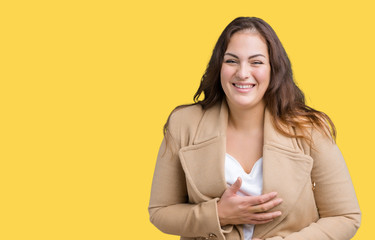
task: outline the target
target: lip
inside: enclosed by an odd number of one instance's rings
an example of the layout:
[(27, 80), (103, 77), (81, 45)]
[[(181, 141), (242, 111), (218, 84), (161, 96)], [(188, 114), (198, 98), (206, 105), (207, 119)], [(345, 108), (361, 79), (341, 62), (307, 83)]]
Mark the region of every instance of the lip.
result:
[(256, 85), (257, 84), (251, 83), (232, 83), (232, 85), (237, 91), (242, 93), (246, 93), (252, 90)]

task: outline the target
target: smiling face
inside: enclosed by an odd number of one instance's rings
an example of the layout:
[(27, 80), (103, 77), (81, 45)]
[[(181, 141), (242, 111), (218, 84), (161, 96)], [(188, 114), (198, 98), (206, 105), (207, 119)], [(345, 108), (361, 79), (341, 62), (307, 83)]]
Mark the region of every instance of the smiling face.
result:
[(241, 31), (232, 35), (225, 53), (221, 70), (221, 84), (226, 96), (227, 101), (230, 108), (249, 109), (259, 106), (264, 106), (263, 97), (268, 87), (270, 81), (271, 69), (269, 61), (268, 50), (266, 43), (259, 33), (248, 31)]

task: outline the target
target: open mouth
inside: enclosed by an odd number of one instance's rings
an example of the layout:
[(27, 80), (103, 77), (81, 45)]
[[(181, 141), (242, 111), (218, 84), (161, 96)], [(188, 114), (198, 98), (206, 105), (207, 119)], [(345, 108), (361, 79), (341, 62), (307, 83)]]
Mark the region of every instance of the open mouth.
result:
[(254, 87), (256, 85), (254, 84), (239, 84), (233, 83), (233, 87), (234, 86), (241, 89), (250, 89)]

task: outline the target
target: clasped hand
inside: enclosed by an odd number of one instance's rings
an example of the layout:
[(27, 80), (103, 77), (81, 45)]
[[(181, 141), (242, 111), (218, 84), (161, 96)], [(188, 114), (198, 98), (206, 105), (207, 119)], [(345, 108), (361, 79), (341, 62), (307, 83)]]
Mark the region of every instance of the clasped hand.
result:
[(243, 181), (239, 177), (233, 185), (226, 189), (221, 198), (218, 202), (218, 213), (221, 226), (224, 226), (230, 224), (236, 225), (237, 224), (262, 224), (267, 223), (271, 221), (282, 214), (280, 211), (270, 212), (266, 212), (282, 203), (282, 198), (276, 198), (277, 194), (276, 192), (269, 193), (258, 196), (241, 196), (236, 194), (240, 188)]

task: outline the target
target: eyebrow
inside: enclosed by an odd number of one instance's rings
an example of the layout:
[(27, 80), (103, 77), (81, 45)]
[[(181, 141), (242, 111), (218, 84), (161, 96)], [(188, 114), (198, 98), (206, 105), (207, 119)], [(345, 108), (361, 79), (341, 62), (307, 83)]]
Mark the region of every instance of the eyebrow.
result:
[[(266, 58), (263, 54), (254, 54), (256, 55), (249, 56), (248, 60), (249, 59), (254, 58), (260, 56)], [(226, 53), (223, 55), (229, 55), (235, 58), (239, 59), (239, 57), (232, 53)]]

